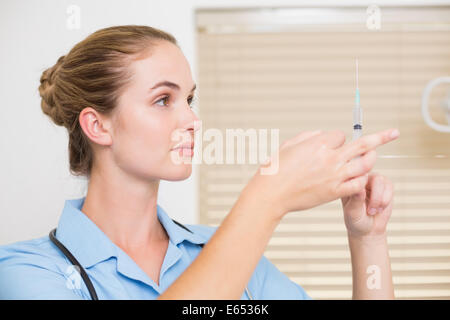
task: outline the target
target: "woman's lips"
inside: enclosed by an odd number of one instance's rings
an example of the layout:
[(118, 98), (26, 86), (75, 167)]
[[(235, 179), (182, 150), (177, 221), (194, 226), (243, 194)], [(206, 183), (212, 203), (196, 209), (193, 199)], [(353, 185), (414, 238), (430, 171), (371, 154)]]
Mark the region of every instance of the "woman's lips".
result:
[(189, 142), (181, 144), (179, 144), (172, 149), (172, 150), (180, 148), (192, 148), (194, 147), (194, 143), (193, 141), (191, 142), (189, 144)]
[(191, 147), (178, 147), (171, 150), (174, 151), (178, 151), (180, 156), (186, 155), (188, 156), (192, 156), (194, 154), (193, 147), (193, 146)]

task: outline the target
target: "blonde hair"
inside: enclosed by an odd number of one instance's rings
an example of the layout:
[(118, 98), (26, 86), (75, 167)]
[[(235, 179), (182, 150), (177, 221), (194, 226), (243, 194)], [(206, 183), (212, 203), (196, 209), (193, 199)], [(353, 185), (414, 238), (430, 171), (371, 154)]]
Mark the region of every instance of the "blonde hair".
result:
[(115, 108), (119, 96), (132, 76), (128, 67), (132, 60), (147, 54), (161, 40), (168, 41), (178, 46), (176, 39), (170, 34), (158, 29), (147, 26), (131, 25), (109, 27), (98, 30), (74, 46), (69, 53), (60, 57), (55, 65), (45, 70), (40, 79), (39, 93), (41, 97), (41, 108), (44, 113), (49, 116), (56, 125), (64, 126), (68, 130), (69, 138), (68, 148), (69, 154), (70, 172), (77, 176), (84, 175), (89, 177), (91, 172), (93, 160), (93, 151), (79, 123), (79, 114), (85, 107), (91, 107), (101, 114), (108, 114)]

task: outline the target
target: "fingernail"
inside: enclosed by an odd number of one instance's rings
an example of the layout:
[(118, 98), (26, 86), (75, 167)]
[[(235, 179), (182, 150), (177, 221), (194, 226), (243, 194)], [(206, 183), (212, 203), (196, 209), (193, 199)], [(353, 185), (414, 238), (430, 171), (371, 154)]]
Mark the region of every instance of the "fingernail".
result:
[(375, 208), (370, 208), (369, 213), (370, 215), (374, 215), (377, 211), (377, 209)]
[(390, 135), (391, 138), (397, 138), (399, 135), (399, 131), (400, 130), (396, 129), (392, 131)]

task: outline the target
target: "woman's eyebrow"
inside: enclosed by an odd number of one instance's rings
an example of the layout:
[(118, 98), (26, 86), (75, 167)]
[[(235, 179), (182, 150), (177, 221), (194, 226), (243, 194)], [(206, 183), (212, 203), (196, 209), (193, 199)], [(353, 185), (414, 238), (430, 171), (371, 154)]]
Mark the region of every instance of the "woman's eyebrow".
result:
[[(180, 90), (180, 86), (178, 84), (168, 81), (162, 81), (158, 83), (151, 88), (150, 91), (162, 86), (166, 86), (176, 90)], [(192, 87), (191, 92), (193, 92), (196, 88), (196, 84), (194, 84), (193, 89)]]

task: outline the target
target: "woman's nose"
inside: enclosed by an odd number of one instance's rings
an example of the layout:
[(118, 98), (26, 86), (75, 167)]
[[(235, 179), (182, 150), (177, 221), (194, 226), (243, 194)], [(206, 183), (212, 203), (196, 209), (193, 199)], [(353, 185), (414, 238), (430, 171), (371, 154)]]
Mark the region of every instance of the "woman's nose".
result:
[(189, 109), (188, 114), (183, 117), (183, 124), (180, 126), (185, 130), (193, 131), (192, 132), (193, 134), (201, 128), (201, 121), (194, 111), (189, 107)]

